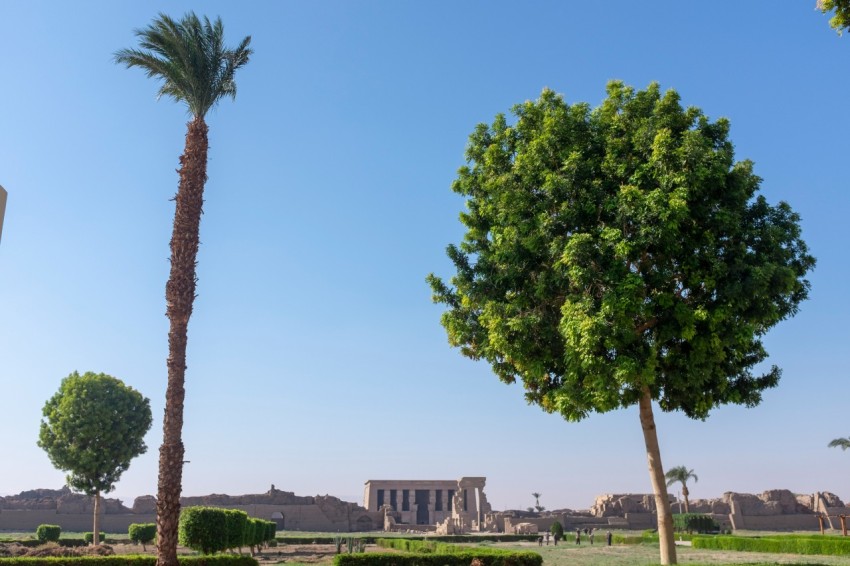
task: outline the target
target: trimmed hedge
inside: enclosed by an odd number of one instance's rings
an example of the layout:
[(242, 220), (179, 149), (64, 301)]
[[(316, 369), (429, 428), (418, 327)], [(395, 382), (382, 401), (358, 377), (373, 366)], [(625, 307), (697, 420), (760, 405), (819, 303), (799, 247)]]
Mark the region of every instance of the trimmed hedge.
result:
[[(434, 535), (430, 536), (422, 535), (415, 535), (399, 537), (390, 537), (408, 540), (423, 540), (441, 542), (470, 543), (489, 542), (536, 542), (539, 535), (514, 535), (493, 533), (485, 535)], [(280, 544), (334, 544), (335, 536), (289, 536), (284, 535), (275, 537)], [(382, 536), (356, 536), (368, 544), (374, 544)], [(354, 536), (358, 533), (340, 533)]]
[[(501, 549), (462, 547), (436, 541), (425, 541), (395, 538), (391, 539), (377, 539), (376, 544), (384, 548), (390, 548), (404, 551), (404, 555), (367, 553), (353, 556), (376, 558), (377, 556), (393, 558), (402, 557), (401, 562), (388, 561), (400, 565), (407, 564), (428, 565), (432, 564), (461, 565), (468, 566), (472, 560), (477, 558), (484, 566), (540, 566), (542, 562), (542, 556), (533, 552), (520, 552)], [(335, 561), (334, 564), (384, 564), (382, 562), (363, 559), (358, 562), (345, 562)]]
[(58, 541), (61, 535), (61, 525), (41, 524), (36, 528), (36, 538), (41, 542), (54, 542)]
[(222, 551), (228, 548), (228, 521), (227, 516), (223, 509), (207, 507), (188, 507), (181, 510), (178, 527), (178, 541), (180, 545), (207, 554), (211, 554)]
[(708, 537), (696, 536), (691, 538), (693, 548), (758, 552), (816, 555), (836, 555), (841, 556), (850, 555), (850, 539), (843, 537), (817, 535), (761, 537), (716, 536)]
[(484, 566), (541, 566), (543, 562), (542, 556), (532, 552), (518, 552), (500, 551), (496, 553), (482, 549), (465, 549), (461, 552), (441, 554), (403, 553), (379, 553), (341, 554), (334, 557), (333, 566), (469, 566), (475, 558)]
[(673, 522), (675, 531), (680, 532), (682, 531), (690, 533), (696, 532), (701, 533), (706, 533), (714, 531), (719, 531), (719, 526), (715, 520), (709, 515), (693, 513), (677, 514), (673, 515)]
[(178, 528), (178, 541), (182, 545), (205, 554), (212, 554), (226, 550), (232, 550), (246, 546), (259, 550), (262, 545), (274, 540), (276, 526), (274, 522), (249, 517), (244, 511), (224, 508), (208, 507), (186, 507), (181, 512)]
[[(0, 565), (5, 566), (156, 566), (156, 556), (138, 555), (122, 556), (93, 556), (71, 557), (28, 557), (0, 558)], [(192, 556), (178, 555), (178, 561), (181, 566), (258, 566), (258, 562), (253, 558), (247, 555), (233, 555), (205, 556)]]

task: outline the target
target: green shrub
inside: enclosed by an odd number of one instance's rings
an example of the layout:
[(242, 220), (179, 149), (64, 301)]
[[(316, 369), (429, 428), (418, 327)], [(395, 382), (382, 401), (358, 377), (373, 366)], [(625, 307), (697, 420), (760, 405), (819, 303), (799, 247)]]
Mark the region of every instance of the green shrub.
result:
[(719, 530), (719, 526), (710, 515), (692, 513), (673, 515), (674, 530), (691, 533), (695, 532), (702, 533), (714, 532)]
[(224, 517), (226, 528), (226, 541), (224, 541), (221, 550), (228, 549), (232, 550), (251, 544), (245, 540), (246, 529), (249, 519), (247, 513), (241, 510), (229, 509), (217, 509)]
[(36, 528), (36, 538), (41, 542), (55, 542), (59, 540), (61, 533), (61, 528), (59, 525), (41, 524)]
[[(94, 537), (92, 532), (86, 532), (82, 534), (85, 545), (92, 544), (94, 541)], [(106, 544), (108, 542), (106, 536), (101, 531), (100, 536), (100, 543)]]
[(815, 535), (789, 535), (787, 536), (753, 537), (719, 536), (710, 537), (696, 536), (692, 538), (692, 547), (697, 548), (707, 549), (796, 554), (819, 555), (850, 555), (850, 540), (844, 537)]
[(228, 537), (228, 519), (224, 509), (205, 507), (186, 507), (181, 512), (178, 527), (178, 540), (181, 545), (206, 554), (213, 554), (229, 548)]
[(427, 565), (459, 565), (468, 566), (474, 558), (478, 558), (484, 566), (541, 566), (542, 558), (539, 554), (532, 552), (517, 552), (508, 550), (488, 548), (474, 548), (462, 547), (436, 541), (428, 541), (397, 538), (376, 539), (377, 546), (399, 550), (407, 554), (390, 554), (368, 553), (356, 555), (339, 555), (367, 557), (358, 562), (334, 561), (335, 565), (374, 564), (390, 564), (394, 561), (385, 562), (383, 558), (388, 557), (394, 558), (403, 557), (394, 563), (400, 566), (407, 564)]
[(128, 535), (131, 542), (135, 544), (141, 544), (146, 551), (146, 545), (151, 543), (155, 540), (156, 534), (156, 523), (131, 523), (128, 528)]
[(484, 566), (541, 566), (543, 562), (542, 556), (532, 552), (484, 551), (480, 549), (464, 549), (460, 552), (440, 554), (404, 553), (378, 553), (342, 554), (335, 556), (333, 562), (334, 566), (469, 566), (475, 558)]

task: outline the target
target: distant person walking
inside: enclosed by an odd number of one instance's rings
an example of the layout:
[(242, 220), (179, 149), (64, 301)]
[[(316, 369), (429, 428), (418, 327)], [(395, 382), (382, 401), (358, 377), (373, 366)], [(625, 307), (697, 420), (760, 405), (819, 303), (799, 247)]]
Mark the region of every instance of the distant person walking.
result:
[(607, 545), (611, 547), (612, 543), (613, 536), (610, 530), (606, 532), (606, 535)]
[(581, 532), (580, 528), (577, 528), (576, 531), (576, 536), (575, 543), (576, 545), (580, 545), (581, 539)]
[(594, 538), (594, 534), (595, 528), (591, 528), (589, 534), (589, 540), (591, 545), (593, 545)]

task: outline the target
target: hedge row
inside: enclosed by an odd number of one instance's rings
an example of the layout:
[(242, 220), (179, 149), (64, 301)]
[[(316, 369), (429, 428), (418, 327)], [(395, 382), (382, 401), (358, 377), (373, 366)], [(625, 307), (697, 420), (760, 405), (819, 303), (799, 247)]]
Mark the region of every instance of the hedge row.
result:
[[(137, 555), (131, 556), (93, 556), (71, 557), (28, 557), (0, 558), (0, 566), (151, 566), (155, 566), (157, 557)], [(247, 555), (186, 556), (178, 554), (178, 561), (181, 566), (258, 566), (258, 562), (253, 558)]]
[(203, 553), (208, 554), (245, 547), (258, 547), (275, 539), (276, 523), (250, 517), (243, 511), (231, 509), (208, 507), (187, 507), (181, 511), (178, 528), (178, 540), (181, 545)]
[(673, 514), (673, 522), (675, 531), (693, 533), (693, 532), (704, 533), (719, 531), (720, 528), (717, 522), (709, 515), (692, 513), (685, 514)]
[[(494, 542), (535, 542), (539, 535), (512, 535), (495, 533), (484, 535), (438, 535), (430, 536), (416, 535), (400, 537), (391, 537), (407, 540), (426, 540), (430, 541), (463, 543)], [(334, 544), (335, 536), (279, 536), (275, 539), (281, 544), (301, 545), (306, 544)], [(375, 544), (379, 537), (371, 536), (357, 536), (368, 544)], [(347, 535), (354, 535), (357, 533), (340, 533)]]
[[(532, 552), (519, 552), (502, 549), (462, 547), (436, 541), (424, 541), (393, 538), (376, 540), (378, 546), (404, 551), (406, 555), (412, 555), (419, 558), (428, 557), (462, 557), (461, 562), (456, 562), (454, 558), (448, 559), (447, 565), (458, 563), (468, 565), (473, 558), (477, 558), (485, 565), (494, 565), (539, 566), (542, 562), (542, 558), (539, 554)], [(432, 563), (429, 558), (428, 564)], [(415, 562), (418, 564), (426, 562)]]
[(500, 551), (496, 553), (482, 549), (465, 549), (461, 552), (428, 554), (416, 553), (379, 553), (343, 554), (335, 556), (333, 566), (468, 566), (476, 559), (484, 566), (541, 566), (543, 562), (542, 556), (532, 552), (520, 552)]
[(694, 536), (692, 540), (692, 547), (706, 549), (796, 554), (839, 555), (850, 555), (850, 539), (844, 537), (826, 536), (800, 536), (756, 537), (718, 536), (709, 537)]

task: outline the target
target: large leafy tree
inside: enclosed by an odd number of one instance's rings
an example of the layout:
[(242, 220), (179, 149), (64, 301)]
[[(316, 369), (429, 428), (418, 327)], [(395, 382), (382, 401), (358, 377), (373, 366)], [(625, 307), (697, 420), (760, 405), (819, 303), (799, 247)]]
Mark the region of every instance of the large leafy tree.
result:
[(760, 182), (750, 161), (735, 162), (726, 119), (711, 122), (698, 108), (683, 108), (676, 91), (661, 92), (655, 83), (639, 93), (619, 82), (611, 82), (603, 105), (593, 110), (586, 104), (567, 105), (560, 95), (545, 89), (539, 99), (514, 106), (515, 123), (498, 114), (492, 125), (480, 124), (468, 140), (466, 164), (451, 188), (466, 198), (467, 210), (459, 216), (467, 230), (462, 242), (447, 249), (457, 271), (449, 284), (430, 274), (434, 300), (449, 307), (441, 317), (451, 344), (472, 359), (485, 359), (504, 383), (523, 382), (526, 400), (575, 422), (593, 413), (638, 405), (658, 516), (662, 564), (676, 563), (669, 502), (654, 419), (653, 400), (664, 411), (682, 411), (690, 418), (705, 419), (714, 406), (731, 403), (753, 406), (760, 402), (762, 390), (777, 385), (781, 371), (775, 366), (758, 375), (751, 370), (768, 356), (761, 337), (780, 321), (796, 313), (810, 286), (803, 276), (815, 264), (800, 236), (799, 218), (785, 202), (774, 206), (757, 194)]
[(825, 13), (832, 13), (831, 17), (829, 21), (830, 26), (840, 34), (849, 29), (850, 29), (850, 0), (818, 0), (816, 5), (818, 9)]
[(184, 378), (186, 367), (187, 328), (195, 297), (196, 279), (196, 260), (199, 243), (199, 227), (202, 211), (204, 186), (207, 178), (208, 128), (204, 116), (223, 98), (236, 96), (235, 72), (249, 61), (251, 36), (246, 37), (233, 49), (225, 47), (222, 20), (200, 19), (190, 11), (179, 22), (162, 13), (147, 28), (136, 30), (140, 49), (124, 49), (115, 53), (115, 61), (128, 67), (140, 67), (147, 75), (163, 81), (158, 94), (186, 104), (191, 118), (187, 125), (184, 152), (180, 158), (179, 183), (175, 201), (175, 212), (171, 242), (171, 269), (166, 288), (167, 315), (170, 322), (169, 334), (168, 379), (162, 443), (160, 453), (157, 501), (157, 541), (159, 566), (176, 566), (184, 446), (182, 440), (183, 408), (185, 395)]
[(670, 469), (666, 472), (665, 477), (667, 481), (666, 484), (668, 487), (675, 483), (681, 483), (682, 487), (682, 494), (684, 501), (684, 505), (685, 513), (689, 513), (689, 491), (687, 487), (687, 483), (691, 478), (695, 483), (699, 480), (693, 469), (689, 470), (684, 466), (678, 466)]
[(832, 440), (828, 445), (828, 447), (839, 447), (843, 450), (847, 450), (850, 446), (850, 437), (845, 438), (837, 438)]
[(147, 451), (144, 437), (153, 423), (149, 400), (136, 390), (111, 375), (88, 372), (82, 375), (74, 372), (63, 380), (58, 391), (45, 404), (40, 429), (38, 445), (46, 451), (50, 460), (56, 468), (69, 472), (66, 478), (69, 487), (94, 497), (93, 537), (95, 545), (99, 544), (100, 495), (112, 491), (123, 472), (127, 470), (133, 458)]

